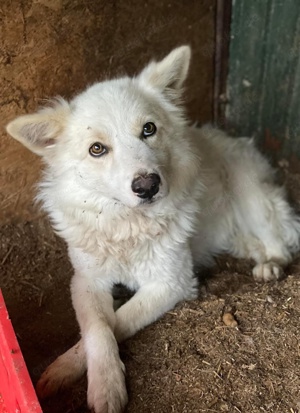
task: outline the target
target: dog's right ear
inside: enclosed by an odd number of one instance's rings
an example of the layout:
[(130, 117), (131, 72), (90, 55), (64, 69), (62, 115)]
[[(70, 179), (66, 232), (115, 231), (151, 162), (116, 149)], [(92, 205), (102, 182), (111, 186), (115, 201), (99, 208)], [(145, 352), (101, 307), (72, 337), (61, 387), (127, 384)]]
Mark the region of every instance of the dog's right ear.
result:
[(66, 123), (66, 121), (70, 113), (70, 106), (65, 100), (59, 99), (54, 103), (52, 107), (43, 108), (38, 112), (34, 114), (24, 115), (17, 118), (9, 123), (6, 128), (7, 132), (13, 137), (33, 152), (41, 156), (46, 155), (47, 149), (54, 146)]
[(191, 57), (191, 50), (189, 46), (182, 46), (175, 49), (159, 62), (152, 62), (144, 69), (138, 77), (140, 81), (164, 93), (171, 95), (179, 95), (181, 91), (181, 88), (187, 76)]

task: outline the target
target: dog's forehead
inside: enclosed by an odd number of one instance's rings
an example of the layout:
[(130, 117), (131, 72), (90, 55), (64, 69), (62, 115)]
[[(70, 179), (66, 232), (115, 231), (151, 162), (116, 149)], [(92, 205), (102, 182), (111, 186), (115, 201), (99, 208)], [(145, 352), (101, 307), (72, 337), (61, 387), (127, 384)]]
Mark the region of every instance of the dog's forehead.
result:
[(135, 117), (142, 116), (148, 113), (151, 109), (151, 100), (139, 86), (136, 80), (128, 78), (124, 78), (95, 84), (80, 95), (73, 101), (73, 112), (76, 118), (82, 122), (86, 121), (90, 122), (99, 120), (101, 122), (113, 124), (120, 121), (129, 120)]

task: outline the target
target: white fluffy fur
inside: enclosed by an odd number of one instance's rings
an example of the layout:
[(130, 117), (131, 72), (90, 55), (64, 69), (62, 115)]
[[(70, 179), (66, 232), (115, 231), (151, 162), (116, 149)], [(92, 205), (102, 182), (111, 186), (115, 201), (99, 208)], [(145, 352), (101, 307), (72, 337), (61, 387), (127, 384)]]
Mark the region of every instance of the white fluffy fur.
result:
[[(199, 129), (188, 126), (179, 102), (182, 84), (187, 74), (190, 56), (190, 47), (184, 46), (175, 50), (159, 63), (152, 62), (137, 78), (123, 78), (96, 84), (68, 103), (62, 99), (34, 115), (26, 115), (11, 122), (7, 129), (10, 134), (35, 152), (43, 156), (46, 166), (39, 194), (57, 232), (68, 243), (69, 255), (75, 270), (71, 288), (73, 302), (83, 339), (53, 363), (42, 376), (38, 384), (39, 395), (46, 396), (77, 379), (88, 368), (88, 403), (98, 413), (121, 411), (127, 402), (123, 365), (119, 358), (117, 341), (122, 341), (155, 320), (182, 300), (195, 298), (197, 294), (197, 282), (193, 273), (193, 265), (210, 265), (215, 254), (226, 252), (238, 257), (252, 258), (256, 264), (252, 273), (257, 281), (277, 280), (299, 245), (300, 223), (285, 199), (284, 190), (274, 185), (272, 168), (255, 148), (252, 141), (246, 138), (234, 139), (208, 126)], [(144, 203), (131, 191), (131, 182), (136, 175), (143, 172), (160, 174), (161, 180), (160, 190), (151, 203)], [(113, 307), (112, 288), (115, 283), (122, 283), (138, 292), (114, 313)], [(89, 155), (89, 147), (95, 142), (100, 142), (108, 148), (108, 152), (97, 159)], [(157, 133), (145, 140), (140, 138), (143, 125), (148, 121), (156, 123)]]

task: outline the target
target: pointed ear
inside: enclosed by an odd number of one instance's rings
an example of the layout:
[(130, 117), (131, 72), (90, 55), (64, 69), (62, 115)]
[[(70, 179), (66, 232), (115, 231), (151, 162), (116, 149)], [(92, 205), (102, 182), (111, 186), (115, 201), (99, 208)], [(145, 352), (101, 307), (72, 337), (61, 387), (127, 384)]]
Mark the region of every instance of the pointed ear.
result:
[(62, 131), (66, 123), (66, 121), (70, 113), (70, 106), (64, 99), (59, 99), (54, 102), (52, 107), (44, 108), (34, 114), (25, 115), (17, 118), (9, 123), (6, 128), (7, 132), (14, 138), (20, 142), (26, 147), (35, 153), (42, 156), (45, 155), (47, 148), (51, 147), (56, 144), (56, 140)]
[(191, 50), (189, 46), (182, 46), (175, 49), (161, 61), (157, 63), (155, 62), (150, 63), (141, 73), (138, 78), (142, 82), (144, 82), (161, 91), (162, 92), (167, 91), (172, 92), (179, 92), (187, 76), (191, 55)]

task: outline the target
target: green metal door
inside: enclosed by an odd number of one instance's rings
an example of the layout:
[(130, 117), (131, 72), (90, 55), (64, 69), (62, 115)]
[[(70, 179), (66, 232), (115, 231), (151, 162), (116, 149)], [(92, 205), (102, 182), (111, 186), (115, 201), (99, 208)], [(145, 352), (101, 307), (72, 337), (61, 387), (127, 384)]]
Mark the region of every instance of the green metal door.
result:
[(299, 61), (300, 53), (300, 0), (234, 0), (232, 6), (228, 75), (226, 95), (227, 102), (225, 111), (228, 128), (236, 134), (246, 136), (254, 136), (257, 140), (259, 145), (278, 159), (285, 157), (291, 160), (300, 159), (300, 65)]

